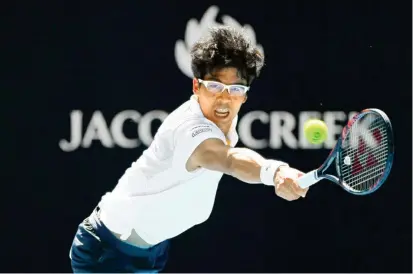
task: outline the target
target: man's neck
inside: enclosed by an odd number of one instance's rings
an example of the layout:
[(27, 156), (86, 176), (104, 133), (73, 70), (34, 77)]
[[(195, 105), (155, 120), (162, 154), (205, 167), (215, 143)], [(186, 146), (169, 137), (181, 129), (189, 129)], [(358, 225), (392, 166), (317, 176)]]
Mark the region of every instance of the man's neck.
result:
[(217, 124), (218, 128), (222, 129), (221, 130), (225, 135), (226, 136), (228, 135), (231, 125), (229, 124)]

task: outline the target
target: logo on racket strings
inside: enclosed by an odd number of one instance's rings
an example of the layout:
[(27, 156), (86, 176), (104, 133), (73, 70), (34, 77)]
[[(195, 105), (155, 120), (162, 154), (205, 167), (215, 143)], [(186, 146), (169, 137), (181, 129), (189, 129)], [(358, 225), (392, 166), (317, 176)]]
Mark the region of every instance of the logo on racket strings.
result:
[(222, 20), (223, 24), (217, 22), (216, 19), (219, 9), (217, 6), (210, 6), (200, 21), (194, 18), (190, 19), (187, 24), (185, 32), (185, 41), (181, 40), (178, 40), (175, 45), (175, 57), (178, 67), (184, 74), (190, 78), (193, 77), (191, 66), (191, 60), (190, 51), (193, 45), (204, 35), (205, 35), (210, 27), (225, 25), (230, 26), (243, 31), (250, 40), (252, 44), (256, 46), (262, 55), (264, 55), (263, 47), (256, 42), (256, 37), (255, 32), (251, 25), (247, 24), (243, 26), (236, 20), (232, 17), (228, 15), (223, 15)]
[(364, 171), (368, 168), (375, 166), (378, 162), (377, 158), (373, 154), (372, 150), (376, 148), (381, 144), (382, 140), (382, 134), (379, 128), (371, 129), (371, 125), (375, 121), (371, 119), (364, 119), (354, 124), (354, 121), (352, 121), (347, 144), (351, 147), (352, 150), (357, 150), (352, 161), (352, 174), (354, 175)]

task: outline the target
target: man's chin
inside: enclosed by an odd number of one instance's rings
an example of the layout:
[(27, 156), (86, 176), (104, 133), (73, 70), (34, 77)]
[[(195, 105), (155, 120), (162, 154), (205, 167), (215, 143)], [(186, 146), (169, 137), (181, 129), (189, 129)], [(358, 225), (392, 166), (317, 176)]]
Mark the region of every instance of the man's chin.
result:
[(231, 126), (233, 118), (231, 114), (229, 114), (225, 116), (221, 115), (213, 115), (212, 119), (209, 119), (213, 122), (220, 128), (222, 129), (220, 130), (226, 131)]

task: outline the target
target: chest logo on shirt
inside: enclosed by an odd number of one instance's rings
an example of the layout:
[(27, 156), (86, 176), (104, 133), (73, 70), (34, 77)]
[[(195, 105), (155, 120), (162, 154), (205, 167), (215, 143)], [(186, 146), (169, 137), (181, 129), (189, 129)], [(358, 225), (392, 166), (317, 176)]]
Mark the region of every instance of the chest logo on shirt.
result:
[(212, 129), (210, 128), (201, 128), (196, 130), (192, 133), (192, 137), (194, 137), (200, 134), (200, 133), (207, 132), (212, 132)]

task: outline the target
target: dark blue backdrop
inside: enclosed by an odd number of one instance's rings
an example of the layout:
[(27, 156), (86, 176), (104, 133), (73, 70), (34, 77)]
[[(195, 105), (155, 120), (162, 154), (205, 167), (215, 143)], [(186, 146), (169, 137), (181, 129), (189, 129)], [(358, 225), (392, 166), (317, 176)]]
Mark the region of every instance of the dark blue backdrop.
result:
[[(257, 41), (264, 49), (266, 63), (261, 76), (253, 85), (248, 101), (240, 112), (242, 117), (258, 110), (265, 114), (275, 111), (274, 119), (281, 117), (284, 110), (291, 116), (288, 121), (299, 123), (299, 116), (307, 111), (327, 112), (344, 111), (343, 115), (369, 107), (380, 108), (389, 115), (395, 130), (396, 153), (394, 167), (387, 183), (373, 195), (365, 197), (351, 196), (332, 184), (320, 183), (311, 189), (306, 199), (291, 203), (278, 199), (270, 188), (245, 184), (226, 176), (220, 185), (213, 213), (207, 222), (173, 239), (167, 272), (411, 272), (412, 259), (411, 140), (411, 2), (407, 1), (252, 1), (182, 1), (123, 1), (108, 3), (74, 3), (70, 1), (37, 2), (23, 1), (12, 3), (1, 13), (5, 32), (1, 43), (7, 47), (2, 65), (2, 82), (6, 84), (2, 94), (6, 116), (3, 137), (3, 214), (1, 260), (0, 272), (70, 272), (68, 253), (78, 223), (89, 214), (104, 193), (114, 187), (118, 178), (145, 148), (145, 138), (155, 131), (160, 122), (155, 120), (150, 131), (143, 124), (143, 119), (125, 122), (120, 136), (110, 130), (111, 120), (123, 110), (134, 110), (143, 116), (153, 110), (170, 112), (191, 95), (191, 80), (178, 65), (177, 58), (184, 64), (185, 54), (175, 55), (175, 47), (178, 40), (188, 41), (201, 32), (199, 27), (186, 31), (188, 21), (193, 18), (199, 22), (208, 9), (215, 5), (218, 15), (213, 21), (234, 19), (253, 28)], [(295, 148), (284, 141), (281, 147), (265, 144), (257, 151), (268, 157), (279, 158), (304, 171), (317, 167), (329, 153), (329, 148), (311, 149), (299, 145)], [(103, 116), (95, 118), (105, 141), (95, 140), (91, 145), (68, 152), (63, 151), (59, 145), (60, 139), (70, 139), (70, 112), (78, 109), (83, 115), (82, 135), (96, 110)], [(257, 139), (274, 140), (278, 127), (265, 120), (243, 129)], [(123, 148), (127, 140), (113, 141), (123, 134), (144, 143), (134, 148)], [(300, 134), (297, 123), (293, 132), (296, 137)], [(246, 136), (239, 145), (252, 140)]]

